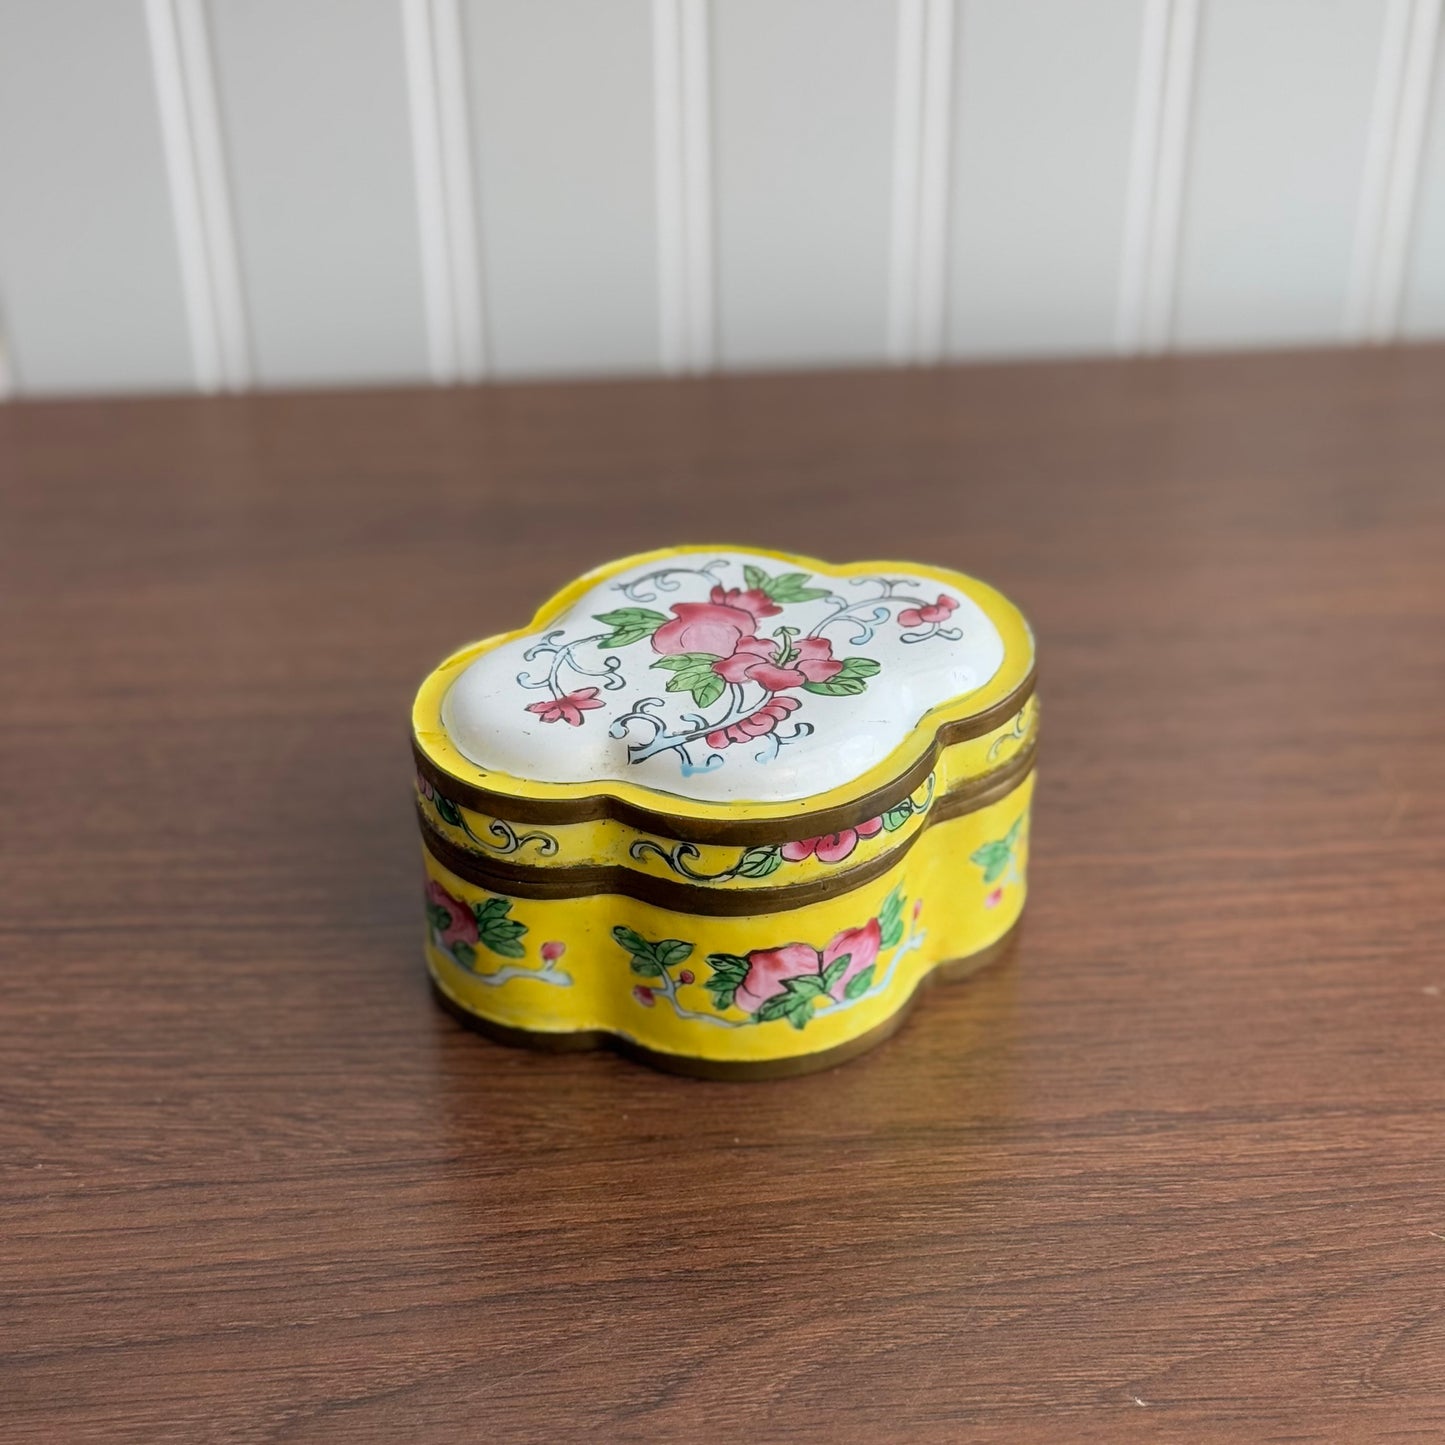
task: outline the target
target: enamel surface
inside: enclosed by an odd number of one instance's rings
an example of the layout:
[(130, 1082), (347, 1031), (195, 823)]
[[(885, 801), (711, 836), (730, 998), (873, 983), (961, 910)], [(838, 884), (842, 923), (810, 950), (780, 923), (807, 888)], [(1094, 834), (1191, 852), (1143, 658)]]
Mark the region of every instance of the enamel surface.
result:
[(481, 768), (556, 784), (615, 778), (696, 800), (782, 802), (807, 798), (857, 779), (891, 753), (935, 706), (984, 686), (1003, 664), (1005, 647), (997, 629), (971, 597), (914, 573), (834, 575), (752, 553), (681, 554), (671, 565), (651, 561), (602, 581), (541, 630), (484, 653), (457, 678), (443, 704), (443, 723), (456, 748)]

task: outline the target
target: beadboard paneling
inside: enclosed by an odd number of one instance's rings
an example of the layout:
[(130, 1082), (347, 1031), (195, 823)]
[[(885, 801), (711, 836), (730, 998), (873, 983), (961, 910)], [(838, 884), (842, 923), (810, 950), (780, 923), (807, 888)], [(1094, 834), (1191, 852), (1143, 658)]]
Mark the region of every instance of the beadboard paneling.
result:
[(210, 15), (242, 270), (255, 362), (261, 382), (291, 384), (425, 378), (428, 365), (400, 13), (396, 0), (210, 0)]
[(144, 11), (140, 3), (117, 4), (110, 0), (0, 0), (0, 316), (18, 390), (33, 392), (180, 389), (191, 387), (194, 376)]
[(880, 360), (885, 346), (897, 7), (888, 0), (853, 0), (845, 7), (823, 0), (726, 0), (712, 11), (719, 347), (724, 363), (743, 366)]
[(961, 0), (958, 17), (952, 171), (948, 350), (955, 357), (1108, 350), (1115, 328), (1143, 0), (1095, 0), (1083, 7), (1071, 0)]
[(1175, 317), (1177, 341), (1190, 346), (1339, 340), (1345, 315), (1385, 7), (1384, 0), (1209, 0), (1202, 8), (1197, 67), (1193, 143), (1189, 151)]
[(1436, 49), (1434, 82), (1422, 163), (1416, 221), (1411, 247), (1404, 302), (1403, 331), (1413, 337), (1445, 336), (1445, 27), (1441, 28)]
[(493, 369), (503, 375), (654, 368), (659, 359), (650, 0), (471, 0), (463, 13), (467, 68), (472, 107), (489, 348)]

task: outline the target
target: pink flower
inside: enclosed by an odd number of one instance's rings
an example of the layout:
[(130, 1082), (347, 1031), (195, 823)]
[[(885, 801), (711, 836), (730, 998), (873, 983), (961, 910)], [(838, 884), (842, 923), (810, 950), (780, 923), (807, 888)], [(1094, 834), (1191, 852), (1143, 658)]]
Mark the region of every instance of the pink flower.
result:
[(756, 627), (756, 615), (746, 603), (744, 594), (739, 594), (736, 606), (723, 602), (672, 604), (673, 620), (663, 624), (651, 636), (653, 650), (664, 656), (698, 652), (723, 657), (730, 656), (741, 639), (753, 637)]
[(637, 1001), (644, 1006), (653, 1007), (655, 1000), (655, 995), (652, 989), (643, 985), (638, 985), (633, 988), (632, 992)]
[(734, 996), (736, 1006), (751, 1014), (770, 999), (784, 992), (787, 980), (808, 975), (822, 975), (837, 958), (848, 955), (848, 962), (828, 991), (833, 999), (842, 1000), (848, 982), (875, 962), (881, 945), (881, 932), (878, 920), (874, 917), (862, 928), (845, 930), (836, 935), (821, 953), (809, 944), (791, 943), (776, 949), (755, 951), (747, 955), (749, 970)]
[(589, 687), (559, 697), (528, 705), (526, 710), (538, 715), (545, 724), (563, 721), (574, 727), (583, 724), (583, 711), (601, 708), (605, 705), (598, 697), (598, 688)]
[(985, 907), (991, 909), (997, 906), (1003, 898), (1003, 891), (1002, 887), (994, 887), (986, 896), (984, 902)]
[(743, 743), (771, 732), (794, 710), (800, 706), (798, 699), (775, 694), (757, 711), (723, 729), (717, 729), (707, 734), (705, 741), (710, 748), (723, 749), (734, 743)]
[(419, 773), (416, 776), (417, 786), (422, 795), (429, 800), (433, 800), (436, 796), (434, 788), (424, 776)]
[(540, 955), (544, 962), (550, 964), (561, 958), (566, 953), (566, 945), (559, 941), (544, 942), (540, 949)]
[(852, 829), (845, 829), (835, 834), (793, 841), (783, 845), (780, 851), (783, 859), (790, 862), (800, 862), (810, 856), (816, 856), (820, 861), (830, 864), (842, 861), (854, 851), (860, 839), (875, 836), (884, 827), (880, 816), (867, 821)]
[(695, 980), (695, 975), (692, 970), (684, 969), (678, 973), (678, 983), (684, 985), (691, 985)]
[[(832, 657), (831, 643), (822, 638), (800, 638), (788, 643), (781, 639), (765, 639), (751, 636), (740, 639), (731, 653), (713, 666), (713, 671), (730, 683), (755, 682), (771, 692), (802, 686), (806, 682), (824, 682), (842, 670), (843, 664)], [(778, 660), (787, 657), (786, 663)]]
[[(426, 892), (430, 912), (437, 910), (431, 920), (436, 927), (443, 947), (449, 947), (458, 942), (474, 944), (478, 941), (477, 921), (467, 904), (451, 895), (436, 880), (428, 880)], [(442, 911), (448, 916), (443, 927), (439, 915)]]
[(714, 586), (710, 593), (710, 602), (715, 605), (747, 610), (757, 619), (779, 614), (782, 610), (767, 594), (759, 589), (742, 590), (735, 588), (726, 590), (720, 586)]
[(913, 905), (912, 916), (915, 923), (920, 917), (923, 905), (922, 899), (917, 899)]
[(941, 593), (935, 604), (905, 609), (898, 614), (897, 621), (903, 628), (913, 628), (927, 623), (931, 624), (942, 623), (956, 610), (958, 603), (955, 599)]

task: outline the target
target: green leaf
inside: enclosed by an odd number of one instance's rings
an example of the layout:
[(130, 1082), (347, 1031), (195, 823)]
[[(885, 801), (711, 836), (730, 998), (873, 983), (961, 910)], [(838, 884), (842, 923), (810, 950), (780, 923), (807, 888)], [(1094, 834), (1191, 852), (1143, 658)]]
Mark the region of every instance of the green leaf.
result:
[(706, 961), (715, 974), (734, 977), (740, 982), (746, 975), (750, 967), (749, 961), (746, 957), (728, 953), (714, 953), (707, 956)]
[(866, 993), (872, 986), (875, 974), (875, 965), (871, 964), (848, 980), (844, 988), (844, 997), (848, 1000), (856, 999)]
[(749, 878), (760, 878), (768, 876), (779, 868), (782, 862), (781, 851), (777, 845), (751, 847), (744, 854), (738, 866), (738, 876)]
[(652, 635), (668, 618), (663, 614), (647, 609), (634, 607), (619, 609), (608, 613), (594, 615), (594, 619), (613, 629), (609, 636), (599, 640), (598, 647), (604, 649), (625, 647)]
[(876, 675), (881, 671), (881, 666), (876, 660), (861, 656), (851, 656), (843, 660), (841, 672), (835, 676), (851, 678), (868, 678)]
[(485, 926), (488, 920), (505, 917), (511, 906), (511, 902), (500, 897), (492, 896), (481, 903), (473, 904), (472, 910), (479, 926)]
[(765, 1001), (754, 1013), (754, 1018), (759, 1022), (770, 1022), (783, 1017), (796, 1007), (796, 997), (787, 993), (781, 993)]
[(913, 807), (910, 800), (906, 800), (884, 813), (882, 820), (885, 830), (891, 832), (900, 828), (913, 814)]
[(794, 997), (810, 1001), (823, 995), (826, 991), (822, 978), (818, 975), (805, 975), (785, 980), (785, 990)]
[(673, 672), (674, 676), (666, 683), (669, 692), (690, 692), (699, 707), (708, 707), (721, 696), (726, 686), (724, 679), (713, 670), (714, 664), (720, 660), (716, 655), (705, 653), (687, 653), (664, 657), (653, 663), (653, 667)]
[(891, 948), (901, 941), (903, 933), (902, 917), (905, 901), (900, 884), (891, 891), (879, 912), (880, 937), (880, 947)]
[(704, 984), (713, 996), (714, 1006), (721, 1011), (733, 1006), (737, 990), (745, 979), (750, 966), (746, 958), (736, 955), (718, 953), (709, 955), (706, 961), (713, 972)]
[(655, 956), (664, 969), (669, 969), (679, 965), (692, 955), (693, 944), (677, 939), (667, 939), (654, 944), (653, 948)]
[(748, 588), (761, 591), (773, 601), (780, 604), (794, 604), (830, 596), (827, 588), (812, 588), (807, 585), (811, 579), (808, 574), (799, 572), (772, 577), (757, 567), (748, 565), (744, 567), (744, 578)]
[(450, 800), (437, 793), (433, 800), (438, 815), (447, 823), (452, 826), (458, 827), (462, 826), (462, 816), (457, 806)]
[(695, 680), (691, 690), (695, 703), (702, 708), (708, 707), (719, 698), (725, 689), (725, 680), (714, 672), (710, 671)]
[(783, 575), (771, 580), (766, 590), (771, 599), (780, 604), (797, 604), (830, 596), (829, 589), (807, 586), (811, 579), (807, 573), (792, 573)]
[(612, 928), (612, 935), (615, 941), (629, 953), (651, 956), (651, 945), (634, 930), (628, 927), (620, 925)]
[(990, 885), (1005, 873), (1011, 860), (1012, 849), (1009, 840), (992, 840), (984, 844), (971, 855), (970, 861), (983, 870), (983, 882)]
[(663, 976), (667, 970), (685, 961), (693, 952), (693, 944), (677, 939), (666, 939), (652, 943), (629, 927), (618, 925), (612, 931), (614, 940), (630, 954), (632, 971), (646, 978), (657, 978)]
[(451, 922), (451, 914), (447, 909), (439, 905), (428, 902), (426, 911), (429, 924), (439, 932), (446, 930)]
[(838, 696), (857, 695), (866, 691), (866, 682), (858, 678), (848, 678), (840, 674), (824, 682), (807, 681), (803, 683), (803, 690), (819, 695), (828, 696)]
[(812, 1000), (807, 998), (793, 998), (791, 1007), (784, 1015), (795, 1030), (802, 1030), (812, 1015)]
[(821, 983), (824, 991), (830, 991), (845, 971), (851, 959), (851, 954), (844, 954), (833, 960), (821, 974)]
[(474, 970), (476, 951), (472, 945), (463, 941), (459, 941), (451, 946), (451, 952), (456, 961), (469, 970)]
[(511, 907), (510, 900), (494, 897), (472, 908), (478, 924), (479, 941), (492, 952), (508, 958), (521, 958), (525, 956), (525, 949), (520, 940), (528, 932), (526, 924), (506, 917)]

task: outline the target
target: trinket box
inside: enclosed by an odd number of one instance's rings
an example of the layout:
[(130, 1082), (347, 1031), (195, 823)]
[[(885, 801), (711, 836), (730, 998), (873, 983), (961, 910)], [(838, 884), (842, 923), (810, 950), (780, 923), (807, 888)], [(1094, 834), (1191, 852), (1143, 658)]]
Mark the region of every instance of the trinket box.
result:
[(425, 957), (439, 1000), (466, 1021), (504, 1040), (564, 1049), (609, 1044), (664, 1068), (719, 1078), (806, 1072), (858, 1053), (894, 1029), (921, 984), (944, 964), (966, 971), (997, 955), (1016, 925), (1023, 903), (1038, 719), (1032, 634), (1018, 609), (990, 586), (953, 571), (896, 562), (839, 565), (763, 550), (686, 547), (628, 558), (587, 574), (549, 600), (526, 627), (464, 647), (427, 676), (413, 706), (416, 802), (425, 850)]

